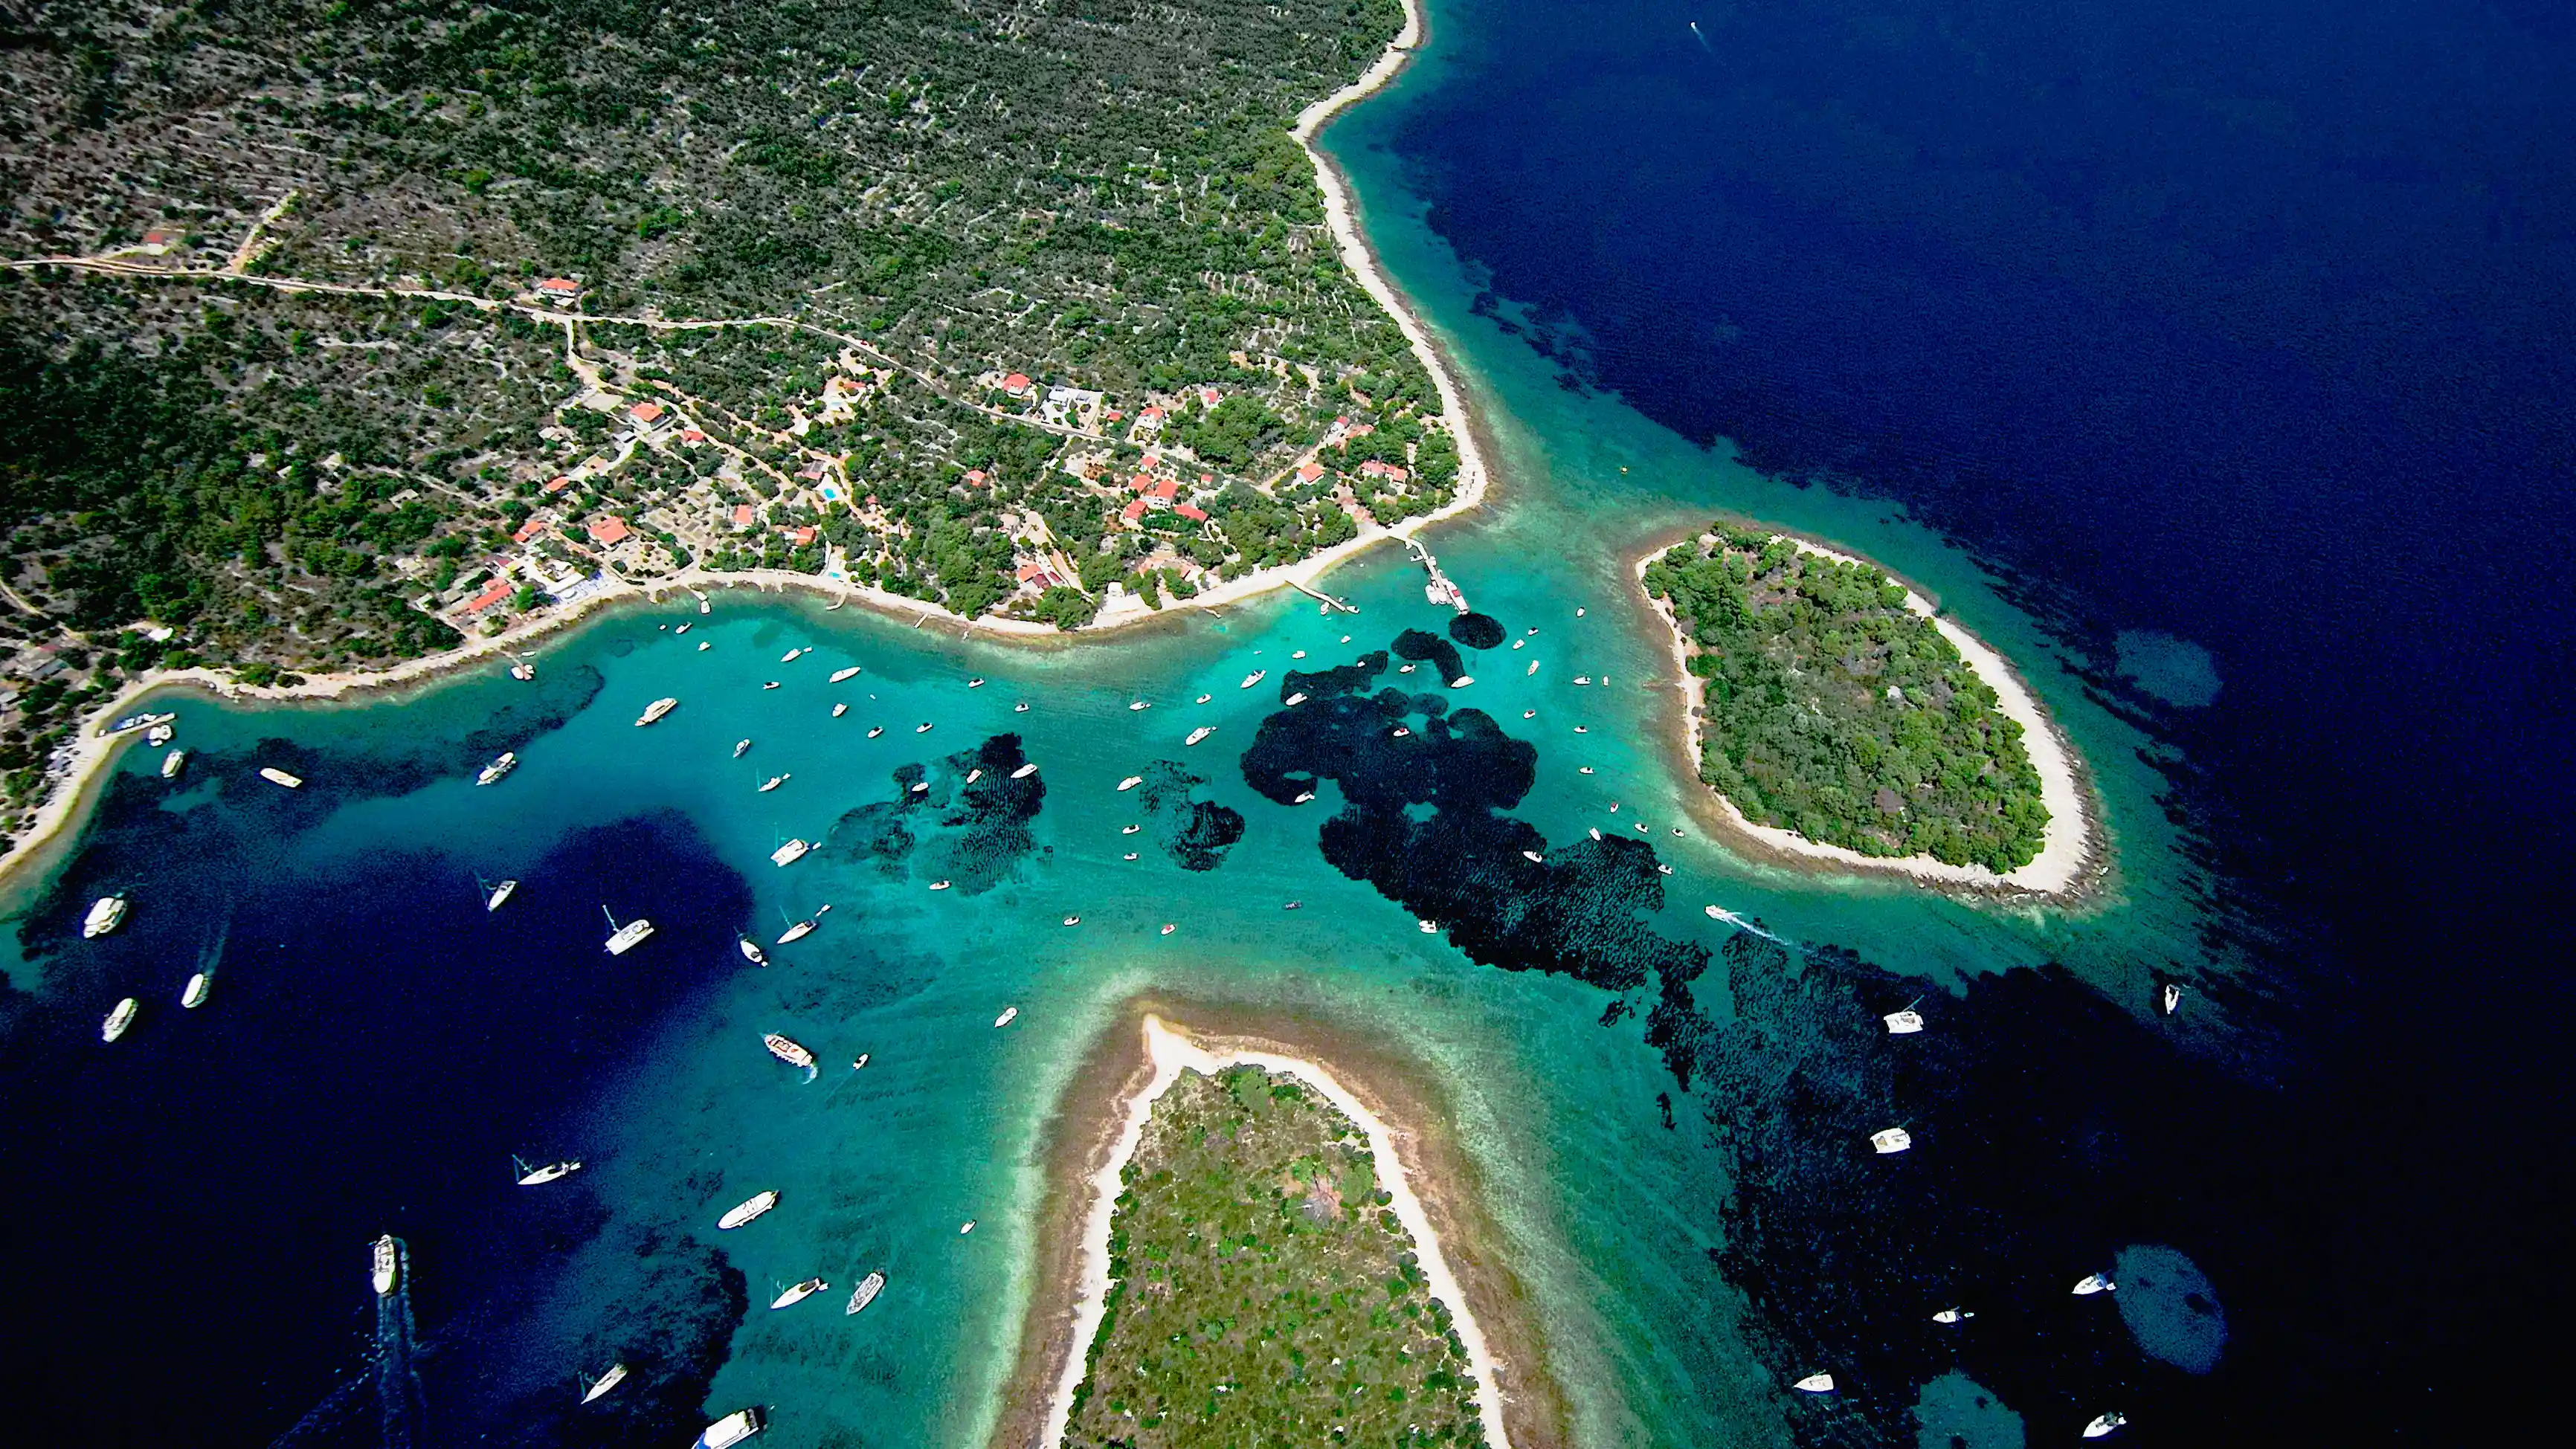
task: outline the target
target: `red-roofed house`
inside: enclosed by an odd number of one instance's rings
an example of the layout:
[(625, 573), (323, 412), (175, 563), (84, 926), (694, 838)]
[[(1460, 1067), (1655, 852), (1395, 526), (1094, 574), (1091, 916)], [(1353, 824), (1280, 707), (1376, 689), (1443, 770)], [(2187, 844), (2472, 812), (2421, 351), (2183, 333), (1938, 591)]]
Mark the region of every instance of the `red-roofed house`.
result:
[(587, 532), (594, 544), (600, 547), (612, 547), (632, 536), (632, 532), (624, 519), (613, 516), (592, 520), (587, 526)]
[(567, 476), (559, 476), (552, 479), (543, 486), (542, 492), (549, 495), (560, 493), (570, 486), (572, 480)]
[(544, 530), (548, 521), (544, 517), (531, 515), (512, 535), (514, 542), (524, 544)]
[(551, 302), (570, 302), (578, 299), (583, 288), (580, 283), (570, 279), (556, 277), (540, 280), (533, 289), (541, 299)]
[(756, 524), (756, 514), (754, 508), (747, 504), (737, 504), (732, 512), (732, 524), (738, 529), (749, 529)]
[(705, 435), (701, 430), (694, 427), (683, 429), (680, 438), (684, 445), (692, 447), (699, 446), (707, 440)]
[(1155, 484), (1150, 491), (1151, 498), (1167, 503), (1175, 499), (1177, 495), (1178, 485), (1176, 481), (1167, 479)]
[(800, 548), (813, 544), (818, 533), (813, 526), (807, 525), (789, 529), (782, 528), (779, 532), (795, 546)]
[(1214, 408), (1221, 402), (1223, 395), (1216, 387), (1204, 387), (1199, 390), (1198, 395), (1203, 407)]
[(963, 481), (969, 487), (981, 486), (986, 483), (988, 476), (985, 470), (979, 468), (972, 470), (965, 474)]
[(483, 592), (468, 602), (465, 606), (468, 612), (479, 615), (489, 612), (508, 600), (515, 592), (508, 576), (494, 578)]
[(650, 428), (660, 420), (666, 411), (658, 401), (646, 400), (635, 403), (625, 411), (627, 416), (638, 428)]
[(1150, 492), (1155, 485), (1155, 481), (1149, 474), (1140, 472), (1132, 477), (1128, 486), (1131, 491), (1141, 494)]
[(1408, 479), (1409, 474), (1404, 468), (1373, 459), (1362, 463), (1358, 471), (1365, 475), (1387, 478), (1391, 481), (1401, 483)]
[(1195, 522), (1205, 522), (1209, 516), (1205, 511), (1192, 504), (1184, 502), (1175, 505), (1173, 511), (1182, 517)]
[(1006, 394), (1016, 397), (1028, 395), (1032, 388), (1031, 379), (1021, 373), (1013, 372), (1005, 377), (1002, 382), (1002, 387)]
[(1140, 520), (1147, 510), (1148, 504), (1143, 498), (1130, 501), (1121, 512), (1122, 518), (1132, 524)]
[(1310, 460), (1297, 470), (1297, 476), (1302, 482), (1312, 483), (1322, 478), (1326, 470), (1320, 463)]

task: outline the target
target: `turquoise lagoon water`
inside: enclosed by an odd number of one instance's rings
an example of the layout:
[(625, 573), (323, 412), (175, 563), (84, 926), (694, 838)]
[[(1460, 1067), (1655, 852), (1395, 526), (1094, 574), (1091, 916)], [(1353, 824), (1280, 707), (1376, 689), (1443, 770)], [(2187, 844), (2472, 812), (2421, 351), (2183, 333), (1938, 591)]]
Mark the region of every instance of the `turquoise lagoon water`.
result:
[[(201, 1245), (205, 1266), (158, 1311), (82, 1311), (10, 1373), (23, 1404), (87, 1399), (141, 1356), (187, 1349), (213, 1369), (163, 1403), (110, 1405), (109, 1425), (135, 1438), (188, 1423), (194, 1442), (358, 1442), (417, 1435), (519, 1442), (662, 1442), (744, 1402), (773, 1405), (779, 1444), (972, 1444), (989, 1426), (1026, 1295), (1042, 1133), (1071, 1066), (1133, 991), (1278, 1006), (1401, 1038), (1449, 1094), (1585, 1444), (1768, 1443), (1847, 1419), (1890, 1432), (2005, 1381), (2008, 1409), (2057, 1428), (2168, 1386), (2108, 1312), (2069, 1320), (2063, 1284), (2139, 1240), (2225, 1254), (2084, 1164), (2141, 1088), (2104, 1079), (2022, 1126), (1951, 1127), (1994, 1180), (1846, 1190), (1876, 1168), (1847, 1129), (1902, 1115), (1933, 1157), (1946, 1111), (1989, 1110), (2021, 1089), (1911, 1080), (1873, 1018), (1915, 995), (1956, 1054), (2033, 1029), (2128, 1060), (2229, 1062), (2224, 1012), (2151, 1020), (2156, 980), (2222, 981), (2196, 930), (2200, 882), (2160, 809), (2143, 737), (2096, 705), (1972, 561), (1883, 504), (1781, 486), (1648, 424), (1613, 398), (1572, 392), (1471, 303), (1476, 291), (1371, 147), (1410, 89), (1441, 83), (1440, 49), (1334, 131), (1382, 255), (1471, 368), (1501, 445), (1495, 506), (1429, 536), (1470, 599), (1526, 647), (1464, 651), (1474, 685), (1438, 695), (1529, 745), (1530, 788), (1501, 807), (1582, 871), (1588, 829), (1652, 844), (1664, 898), (1583, 926), (1529, 930), (1503, 970), (1416, 926), (1420, 902), (1335, 868), (1320, 843), (1343, 792), (1284, 806), (1247, 783), (1244, 761), (1294, 671), (1335, 667), (1450, 622), (1394, 547), (1330, 579), (1363, 612), (1326, 618), (1293, 594), (1109, 643), (1039, 651), (990, 646), (848, 610), (743, 598), (620, 615), (546, 647), (533, 686), (481, 672), (383, 702), (284, 710), (177, 701), (193, 765), (174, 788), (130, 752), (82, 846), (23, 907), (11, 980), (12, 1226), (53, 1222), (44, 1185), (111, 1151), (120, 1183), (41, 1254), (15, 1233), (0, 1278), (10, 1302), (64, 1293), (173, 1233)], [(1644, 540), (1723, 510), (1805, 531), (1887, 561), (2017, 662), (2092, 765), (2116, 854), (2099, 900), (2074, 913), (1963, 904), (1905, 886), (1749, 866), (1685, 825), (1665, 650), (1625, 568)], [(364, 1244), (389, 1229), (410, 1244), (419, 1406), (376, 1403)], [(1829, 1256), (1879, 1272), (1913, 1324), (1948, 1296), (1983, 1297), (1994, 1332), (1965, 1377), (1950, 1344), (1801, 1287)], [(1703, 1046), (1681, 1082), (1655, 977), (1611, 990), (1553, 968), (1547, 953), (1582, 934), (1601, 961), (1709, 952), (1683, 1015)], [(865, 1316), (765, 1307), (776, 1286), (819, 1272), (839, 1288), (879, 1267), (892, 1285)], [(1807, 1363), (1885, 1364), (1882, 1381), (1822, 1404), (1782, 1388)], [(1750, 1157), (1751, 1112), (1831, 1141), (1830, 1163)], [(87, 946), (64, 928), (108, 884), (133, 891), (129, 929)], [(1896, 1243), (1918, 1222), (1989, 1224), (1997, 1257)], [(732, 946), (830, 903), (820, 931), (751, 970)], [(586, 1416), (570, 1411), (570, 1381), (624, 1357), (639, 1380)], [(760, 1049), (772, 1029), (813, 1046), (824, 1067), (810, 1086)], [(662, 928), (625, 959), (602, 954), (603, 908)], [(511, 1186), (510, 1155), (587, 1164), (546, 1190)], [(102, 1049), (96, 1018), (125, 993), (147, 1003), (134, 1035)], [(742, 1232), (716, 1232), (719, 1211), (766, 1187), (783, 1205)], [(206, 1011), (178, 1010), (179, 982), (210, 959), (219, 983)], [(1915, 1256), (1985, 1267), (1989, 1281), (1917, 1282)], [(472, 768), (507, 746), (523, 763), (498, 787), (475, 788)], [(1860, 1214), (1834, 1237), (1801, 1237), (1802, 1207)], [(286, 762), (311, 783), (291, 798), (252, 777), (257, 763)], [(1712, 902), (1759, 921), (1786, 950), (1705, 917)], [(1388, 665), (1362, 689), (1434, 690), (1432, 662), (1408, 680)], [(827, 843), (784, 870), (766, 856), (791, 834)], [(651, 730), (630, 721), (661, 694), (684, 702)], [(2032, 1070), (2044, 1090), (2086, 1086), (2081, 1069)], [(525, 882), (488, 920), (481, 881)], [(994, 788), (1025, 757), (1043, 788)], [(1351, 847), (1388, 871), (1386, 839)]]

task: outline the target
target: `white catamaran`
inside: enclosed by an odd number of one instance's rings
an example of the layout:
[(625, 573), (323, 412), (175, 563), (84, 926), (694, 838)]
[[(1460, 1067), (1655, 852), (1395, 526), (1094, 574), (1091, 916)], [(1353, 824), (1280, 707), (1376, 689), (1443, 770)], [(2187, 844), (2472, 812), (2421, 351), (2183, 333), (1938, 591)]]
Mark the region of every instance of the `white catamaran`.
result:
[(621, 956), (652, 934), (655, 928), (647, 918), (639, 917), (620, 925), (603, 904), (603, 912), (612, 928), (612, 933), (605, 942), (605, 949), (613, 956)]

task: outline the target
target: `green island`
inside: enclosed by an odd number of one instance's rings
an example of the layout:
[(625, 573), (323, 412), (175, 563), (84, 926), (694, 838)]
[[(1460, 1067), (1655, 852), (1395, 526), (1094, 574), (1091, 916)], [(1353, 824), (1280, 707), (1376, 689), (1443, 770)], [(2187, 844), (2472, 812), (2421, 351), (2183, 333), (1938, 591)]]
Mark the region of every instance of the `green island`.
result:
[(39, 1), (0, 20), (10, 162), (0, 188), (0, 829), (17, 830), (65, 767), (71, 722), (147, 670), (201, 666), (254, 685), (369, 671), (543, 620), (613, 587), (767, 570), (1031, 627), (1079, 628), (1116, 603), (1130, 616), (1440, 508), (1457, 494), (1459, 443), (1420, 358), (1343, 261), (1295, 117), (1367, 71), (1405, 23), (1399, 0), (1210, 0), (1180, 8), (1121, 0), (1016, 7), (938, 0), (718, 0), (677, 8), (615, 0)]
[(1919, 856), (2009, 874), (2040, 855), (2049, 816), (2020, 728), (1930, 619), (1906, 608), (1906, 590), (1873, 567), (1822, 556), (1781, 535), (1720, 525), (1663, 553), (1642, 571), (1643, 586), (1666, 607), (1705, 695), (1699, 727), (1701, 777), (1751, 821), (1875, 858)]
[(1387, 1205), (1365, 1137), (1340, 1110), (1290, 1076), (1241, 1065), (1212, 1076), (1184, 1070), (1153, 1107), (1115, 1206), (1109, 1246), (1111, 1290), (1063, 1441), (1070, 1447), (1482, 1444), (1473, 1374), (1447, 1308), (1430, 1296), (1408, 1235)]

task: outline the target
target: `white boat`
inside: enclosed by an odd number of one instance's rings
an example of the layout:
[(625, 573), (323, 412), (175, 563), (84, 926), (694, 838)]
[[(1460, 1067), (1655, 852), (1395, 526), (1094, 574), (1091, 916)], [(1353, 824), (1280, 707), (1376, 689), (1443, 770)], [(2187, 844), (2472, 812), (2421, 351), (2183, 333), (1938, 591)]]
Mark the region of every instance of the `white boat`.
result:
[(788, 840), (772, 852), (770, 857), (775, 865), (783, 867), (801, 859), (811, 848), (810, 844), (801, 838)]
[(1440, 928), (1437, 922), (1429, 919), (1419, 919), (1417, 923), (1421, 934), (1438, 934)]
[(1409, 737), (1412, 733), (1408, 727), (1397, 727), (1393, 730), (1391, 738), (1400, 738)]
[(832, 718), (840, 718), (846, 714), (848, 707), (846, 703), (835, 703), (831, 712)]
[(187, 753), (184, 749), (172, 748), (165, 756), (160, 768), (160, 775), (164, 780), (176, 778), (181, 772), (187, 759)]
[(758, 1434), (765, 1426), (766, 1421), (761, 1410), (756, 1406), (737, 1411), (709, 1425), (697, 1442), (696, 1449), (726, 1449)]
[(1407, 663), (1399, 666), (1399, 673), (1408, 674), (1413, 672), (1417, 669), (1418, 665), (1413, 663)]
[(1184, 740), (1185, 746), (1193, 746), (1202, 741), (1214, 732), (1214, 727), (1206, 726), (1201, 726), (1190, 733)]
[(1081, 918), (1077, 915), (1067, 915), (1062, 919), (1062, 924), (1067, 927), (1077, 926)]
[(119, 1001), (105, 1019), (102, 1028), (102, 1040), (106, 1043), (114, 1043), (129, 1029), (139, 1010), (139, 1003), (136, 998), (128, 997)]
[(1529, 663), (1524, 676), (1533, 675), (1539, 670), (1539, 661), (1533, 658)]
[(1599, 841), (1603, 838), (1600, 830), (1597, 828), (1588, 828), (1589, 837), (1594, 841)]
[(965, 779), (964, 784), (971, 785), (980, 779), (982, 772), (981, 767), (970, 770), (969, 774)]
[(1525, 850), (1521, 852), (1525, 859), (1533, 863), (1544, 863), (1542, 855), (1535, 851)]
[(2178, 1007), (2182, 992), (2182, 988), (2178, 984), (2168, 983), (2163, 986), (2161, 994), (2162, 1012), (2167, 1015), (2174, 1014)]
[(1007, 1027), (1019, 1015), (1019, 1009), (1014, 1005), (1005, 1008), (996, 1018), (993, 1024), (996, 1029)]
[(514, 752), (505, 751), (484, 767), (477, 775), (477, 786), (488, 786), (503, 778), (516, 768), (519, 759)]
[(974, 677), (969, 679), (967, 687), (971, 688), (979, 688), (983, 686), (986, 681), (980, 677)]
[(1159, 934), (1163, 936), (1167, 936), (1174, 933), (1176, 929), (1176, 923), (1166, 923), (1160, 925)]
[(720, 1230), (736, 1229), (771, 1211), (777, 1204), (781, 1193), (774, 1189), (761, 1192), (730, 1209), (720, 1217), (718, 1224)]
[(621, 956), (652, 934), (655, 929), (649, 920), (639, 917), (619, 926), (615, 921), (613, 915), (608, 916), (614, 931), (604, 944), (607, 951), (613, 956)]
[(175, 728), (167, 722), (151, 726), (146, 732), (145, 741), (148, 746), (157, 748), (169, 744), (175, 735)]
[(836, 684), (854, 677), (861, 672), (861, 666), (853, 665), (834, 672), (828, 678), (828, 682)]
[(1122, 779), (1117, 786), (1118, 791), (1123, 792), (1131, 789), (1142, 783), (1142, 777), (1138, 775), (1132, 775)]
[(2097, 1272), (2088, 1275), (2076, 1283), (2071, 1291), (2074, 1296), (2091, 1296), (2099, 1293), (2116, 1291), (2117, 1284), (2105, 1274)]
[(739, 758), (751, 748), (753, 741), (747, 737), (737, 742), (733, 752), (733, 758)]
[[(532, 665), (524, 660), (514, 662), (508, 672), (513, 678), (521, 682), (532, 681), (535, 676), (535, 671)], [(702, 643), (701, 648), (707, 647)]]
[(1122, 857), (1124, 861), (1132, 862), (1139, 859), (1138, 853), (1128, 852)]
[(1300, 649), (1292, 652), (1292, 659), (1303, 659), (1307, 657), (1307, 651)]
[(932, 722), (924, 722), (916, 726), (915, 734), (925, 733), (933, 728)]
[(1892, 1154), (1904, 1152), (1912, 1145), (1909, 1133), (1903, 1127), (1891, 1127), (1872, 1134), (1868, 1140), (1878, 1154)]
[(1797, 1391), (1814, 1394), (1827, 1394), (1835, 1391), (1834, 1379), (1830, 1373), (1816, 1373), (1805, 1377), (1795, 1382), (1792, 1386)]
[(1303, 692), (1298, 692), (1292, 694), (1283, 701), (1284, 705), (1293, 707), (1305, 701), (1309, 696)]
[(1535, 709), (1524, 710), (1522, 718), (1526, 720), (1535, 717)]
[(1301, 804), (1310, 802), (1316, 798), (1314, 791), (1303, 791), (1292, 802), (1292, 804)]
[(1574, 732), (1579, 734), (1588, 733), (1588, 726), (1577, 724), (1574, 728)]
[(1516, 650), (1521, 649), (1526, 647), (1526, 638), (1513, 640), (1511, 647)]
[(1573, 683), (1578, 686), (1588, 686), (1593, 682), (1590, 676), (1578, 676), (1574, 678)]
[(818, 1292), (827, 1289), (830, 1285), (820, 1277), (814, 1277), (800, 1282), (780, 1292), (770, 1305), (771, 1310), (779, 1310), (791, 1307)]
[(862, 1052), (853, 1060), (852, 1067), (853, 1072), (864, 1070), (871, 1058), (871, 1053)]
[(651, 702), (635, 722), (638, 727), (648, 726), (667, 716), (680, 703), (676, 697), (664, 697)]
[(376, 1294), (381, 1297), (391, 1295), (398, 1281), (400, 1265), (400, 1249), (395, 1239), (388, 1233), (379, 1237), (372, 1246), (371, 1265), (371, 1283)]
[(272, 767), (261, 767), (257, 773), (262, 778), (289, 790), (299, 789), (304, 782), (301, 778), (283, 770)]
[(851, 1296), (845, 1309), (845, 1316), (858, 1314), (875, 1299), (885, 1286), (886, 1276), (882, 1271), (871, 1271), (858, 1285)]
[(772, 792), (792, 776), (792, 772), (784, 772), (771, 777), (758, 787), (758, 793)]
[(120, 894), (98, 898), (85, 915), (82, 929), (84, 939), (91, 939), (113, 932), (127, 915), (128, 903)]
[(1579, 767), (1579, 773), (1588, 776), (1595, 773), (1593, 767), (1587, 766)]
[(961, 1236), (971, 1233), (976, 1225), (976, 1220), (969, 1219), (962, 1223), (958, 1231)]
[(1026, 763), (1012, 771), (1009, 778), (1016, 780), (1025, 778), (1036, 773), (1039, 767), (1033, 762)]
[(1910, 1006), (1885, 1015), (1882, 1019), (1890, 1035), (1914, 1034), (1923, 1031), (1925, 1024), (1924, 1018)]
[(1202, 704), (1206, 704), (1212, 701), (1213, 695), (1204, 693), (1196, 698), (1193, 703)]
[(711, 613), (711, 605), (705, 597), (701, 596), (698, 600), (698, 612), (703, 616)]
[(537, 1186), (555, 1182), (582, 1169), (583, 1163), (578, 1160), (566, 1160), (538, 1167), (532, 1167), (523, 1161), (513, 1160), (521, 1172), (516, 1182), (522, 1186)]
[(932, 891), (944, 891), (951, 888), (951, 881), (943, 879), (929, 884), (928, 889)]
[(1131, 824), (1126, 826), (1122, 827), (1121, 835), (1132, 835), (1141, 831), (1141, 825)]
[(1149, 702), (1139, 700), (1130, 702), (1127, 708), (1132, 712), (1142, 711), (1151, 707)]
[(1463, 675), (1449, 683), (1449, 687), (1453, 689), (1463, 688), (1472, 685), (1475, 681), (1473, 676)]
[(1666, 876), (1670, 876), (1674, 873), (1671, 865), (1659, 863), (1657, 867), (1659, 873)]
[(682, 636), (689, 632), (694, 625), (691, 623), (684, 622), (674, 630), (675, 637)]
[(504, 879), (491, 889), (487, 897), (487, 913), (497, 911), (513, 894), (519, 883), (516, 879)]
[(201, 971), (192, 975), (184, 987), (180, 1003), (184, 1009), (195, 1009), (202, 1006), (209, 998), (211, 986), (211, 975)]
[(1975, 1316), (1974, 1312), (1955, 1307), (1951, 1307), (1935, 1313), (1931, 1318), (1936, 1324), (1953, 1325)]
[(927, 782), (917, 782), (910, 787), (909, 793), (919, 794), (927, 793), (929, 787)]
[(587, 1387), (581, 1399), (582, 1404), (592, 1402), (612, 1390), (628, 1376), (628, 1366), (621, 1362), (616, 1364)]
[(2107, 1412), (2092, 1420), (2081, 1430), (2081, 1438), (2096, 1439), (2105, 1437), (2126, 1424), (2125, 1416), (2117, 1412)]
[(1014, 709), (1014, 713), (1027, 713), (1030, 707), (1026, 702), (1020, 702), (1015, 704)]
[(800, 648), (791, 648), (782, 655), (780, 663), (792, 663), (805, 651)]
[(711, 649), (711, 641), (701, 640), (697, 646), (697, 649), (702, 652)]
[(884, 730), (882, 726), (877, 726), (869, 729), (865, 738), (872, 739), (877, 738), (883, 734)]
[(1266, 676), (1266, 670), (1256, 670), (1245, 676), (1238, 687), (1247, 689), (1261, 682)]
[(792, 943), (811, 933), (819, 923), (815, 918), (808, 918), (791, 925), (778, 939), (775, 944), (781, 946)]
[(806, 1070), (810, 1082), (818, 1070), (814, 1054), (801, 1044), (779, 1033), (764, 1033), (763, 1042), (770, 1054), (785, 1063)]

